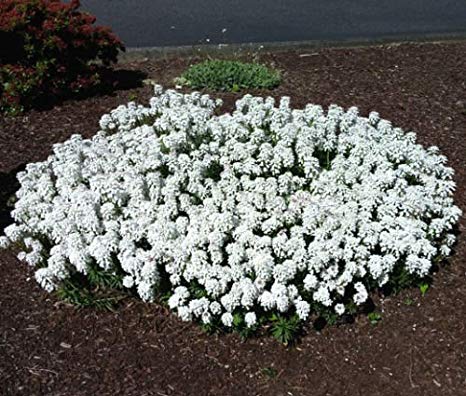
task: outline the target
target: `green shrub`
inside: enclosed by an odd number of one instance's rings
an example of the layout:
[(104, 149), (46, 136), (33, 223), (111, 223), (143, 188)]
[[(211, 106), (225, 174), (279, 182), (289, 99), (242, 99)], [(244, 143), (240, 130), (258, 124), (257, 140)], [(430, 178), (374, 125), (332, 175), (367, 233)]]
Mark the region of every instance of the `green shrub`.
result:
[(281, 82), (280, 73), (263, 65), (255, 63), (245, 63), (237, 61), (219, 60), (209, 60), (190, 66), (181, 76), (177, 81), (194, 89), (208, 88), (212, 90), (229, 91), (238, 91), (244, 89), (264, 88), (269, 89), (277, 86)]

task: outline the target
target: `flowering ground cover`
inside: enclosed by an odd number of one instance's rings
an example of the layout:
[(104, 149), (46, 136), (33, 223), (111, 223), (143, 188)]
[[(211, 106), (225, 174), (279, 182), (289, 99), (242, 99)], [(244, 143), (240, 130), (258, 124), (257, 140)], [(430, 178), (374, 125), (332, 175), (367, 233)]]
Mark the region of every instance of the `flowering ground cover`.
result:
[[(307, 325), (306, 334), (293, 349), (287, 349), (267, 338), (253, 338), (241, 343), (236, 335), (205, 335), (194, 325), (183, 323), (158, 305), (141, 303), (128, 297), (114, 313), (91, 310), (77, 311), (44, 292), (31, 281), (25, 280), (27, 269), (9, 252), (0, 253), (3, 272), (1, 321), (3, 362), (1, 367), (6, 394), (72, 393), (77, 394), (124, 392), (130, 394), (283, 394), (301, 395), (311, 394), (402, 394), (408, 388), (410, 394), (457, 394), (465, 385), (465, 335), (463, 299), (465, 295), (464, 277), (465, 271), (463, 239), (461, 235), (449, 265), (436, 274), (431, 288), (423, 298), (418, 290), (411, 289), (389, 297), (374, 296), (380, 317), (357, 316), (355, 323), (314, 331), (311, 324)], [(465, 99), (463, 70), (466, 64), (465, 45), (461, 44), (430, 44), (358, 49), (323, 50), (313, 53), (291, 52), (264, 56), (263, 61), (272, 63), (283, 72), (283, 84), (273, 92), (274, 97), (290, 96), (294, 109), (310, 103), (328, 104), (337, 103), (347, 108), (356, 105), (365, 116), (374, 110), (404, 129), (416, 131), (420, 144), (439, 146), (455, 171), (456, 190), (454, 202), (464, 210)], [(12, 172), (28, 162), (45, 159), (54, 143), (65, 140), (74, 132), (90, 137), (97, 129), (100, 115), (136, 96), (147, 102), (151, 94), (149, 87), (131, 91), (118, 91), (115, 96), (68, 103), (47, 112), (31, 112), (21, 117), (2, 120), (2, 175), (3, 198), (16, 189)], [(146, 71), (151, 77), (168, 87), (188, 61), (177, 59), (129, 64), (125, 67)], [(231, 111), (238, 95), (224, 93), (222, 111)], [(7, 210), (3, 208), (2, 224), (8, 223)], [(372, 114), (368, 122), (377, 123), (376, 115)], [(65, 374), (71, 370), (78, 372), (72, 378)], [(461, 218), (459, 232), (465, 225)], [(333, 109), (341, 117), (341, 110)]]
[(416, 143), (416, 135), (397, 128), (374, 112), (362, 118), (354, 106), (347, 110), (332, 104), (326, 113), (320, 105), (307, 104), (303, 110), (291, 109), (289, 97), (281, 97), (278, 107), (273, 99), (245, 95), (238, 100), (232, 113), (213, 114), (223, 104), (197, 92), (184, 94), (156, 85), (148, 107), (131, 101), (102, 116), (99, 131), (92, 140), (75, 135), (63, 143), (57, 143), (46, 161), (27, 164), (25, 171), (16, 174), (20, 185), (11, 214), (15, 222), (4, 229), (5, 236), (0, 236), (0, 249), (19, 246), (18, 258), (35, 268), (34, 278), (48, 292), (58, 291), (63, 298), (78, 303), (82, 284), (89, 284), (88, 300), (92, 301), (93, 286), (130, 291), (148, 303), (164, 299), (183, 321), (198, 320), (211, 331), (230, 327), (245, 335), (272, 321), (272, 332), (281, 342), (290, 343), (302, 323), (315, 315), (332, 323), (347, 313), (355, 314), (368, 300), (370, 291), (388, 286), (396, 290), (429, 276), (434, 266), (447, 258), (455, 242), (454, 229), (462, 211), (453, 203), (453, 169), (445, 166), (447, 160), (434, 145), (426, 149)]

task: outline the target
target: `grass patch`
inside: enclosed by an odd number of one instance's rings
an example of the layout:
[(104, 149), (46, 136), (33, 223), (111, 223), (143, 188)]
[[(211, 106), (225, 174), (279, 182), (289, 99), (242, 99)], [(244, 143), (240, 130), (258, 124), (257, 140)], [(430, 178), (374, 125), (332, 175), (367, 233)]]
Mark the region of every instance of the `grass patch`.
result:
[(280, 74), (278, 71), (257, 63), (246, 63), (238, 61), (220, 60), (208, 60), (191, 66), (176, 80), (177, 83), (188, 86), (195, 89), (207, 88), (213, 90), (235, 92), (246, 89), (254, 89), (263, 88), (270, 89), (278, 86), (281, 80)]

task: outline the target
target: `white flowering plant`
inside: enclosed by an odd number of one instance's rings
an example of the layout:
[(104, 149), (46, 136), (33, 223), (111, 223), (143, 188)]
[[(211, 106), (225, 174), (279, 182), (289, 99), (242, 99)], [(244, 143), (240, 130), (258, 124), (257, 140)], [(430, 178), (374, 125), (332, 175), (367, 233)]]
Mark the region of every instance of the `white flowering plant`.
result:
[(277, 338), (286, 342), (292, 332), (314, 314), (341, 317), (367, 302), (370, 290), (428, 276), (437, 260), (448, 255), (455, 240), (453, 229), (462, 213), (453, 201), (453, 172), (435, 146), (427, 149), (416, 143), (415, 133), (405, 133), (373, 112), (367, 117), (359, 116), (356, 107), (346, 110), (332, 104), (327, 111), (311, 103), (303, 109), (291, 109), (289, 97), (282, 97), (277, 107), (273, 98), (242, 96), (232, 113), (217, 115), (220, 102), (197, 92), (186, 94), (157, 87), (148, 107), (131, 103), (120, 106), (100, 119), (101, 130), (90, 140), (77, 135), (53, 147), (53, 154), (44, 162), (30, 164), (17, 176), (21, 185), (12, 215), (15, 222), (6, 228), (0, 244), (4, 248), (16, 243), (23, 247), (18, 257), (35, 267), (35, 278), (43, 288), (52, 292), (77, 279), (135, 292), (146, 302), (164, 296), (169, 307), (184, 321), (197, 320), (209, 327), (232, 328), (246, 333), (270, 323)]

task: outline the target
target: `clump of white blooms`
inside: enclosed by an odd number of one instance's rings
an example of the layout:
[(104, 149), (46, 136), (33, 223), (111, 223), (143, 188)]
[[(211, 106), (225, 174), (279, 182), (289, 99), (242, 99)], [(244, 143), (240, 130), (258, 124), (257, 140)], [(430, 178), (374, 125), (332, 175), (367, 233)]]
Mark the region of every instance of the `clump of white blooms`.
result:
[[(215, 115), (219, 103), (200, 93), (183, 94), (158, 87), (149, 107), (129, 103), (102, 117), (99, 132), (91, 140), (75, 135), (63, 144), (56, 144), (50, 157), (44, 162), (30, 164), (17, 176), (21, 184), (12, 216), (16, 222), (5, 229), (6, 237), (0, 238), (0, 248), (19, 242), (26, 248), (18, 256), (36, 268), (36, 280), (49, 292), (74, 273), (86, 274), (91, 263), (106, 271), (123, 271), (123, 287), (134, 288), (143, 300), (153, 300), (162, 277), (166, 277), (172, 293), (167, 304), (184, 320), (198, 319), (207, 324), (215, 319), (229, 327), (239, 312), (248, 328), (254, 326), (263, 312), (296, 313), (303, 321), (311, 314), (311, 304), (317, 303), (341, 315), (345, 312), (345, 301), (363, 304), (368, 297), (368, 281), (384, 286), (396, 266), (404, 266), (409, 273), (424, 276), (429, 272), (434, 258), (448, 255), (455, 239), (451, 231), (461, 214), (453, 201), (453, 171), (436, 147), (425, 149), (415, 141), (415, 133), (405, 133), (373, 112), (366, 118), (359, 116), (356, 108), (345, 110), (332, 104), (326, 112), (318, 105), (308, 105), (302, 110), (290, 109), (289, 98), (283, 96), (277, 108), (272, 98), (245, 96), (237, 102), (233, 114)], [(192, 294), (192, 284), (204, 291), (202, 296)]]

